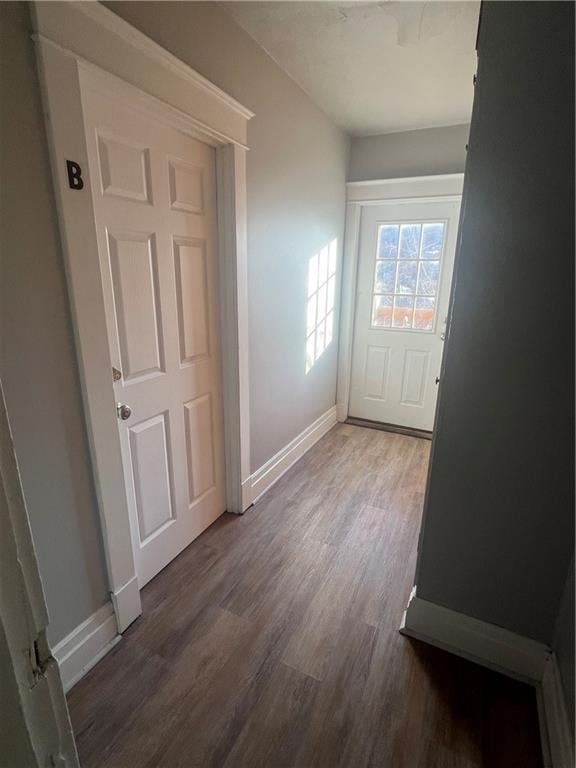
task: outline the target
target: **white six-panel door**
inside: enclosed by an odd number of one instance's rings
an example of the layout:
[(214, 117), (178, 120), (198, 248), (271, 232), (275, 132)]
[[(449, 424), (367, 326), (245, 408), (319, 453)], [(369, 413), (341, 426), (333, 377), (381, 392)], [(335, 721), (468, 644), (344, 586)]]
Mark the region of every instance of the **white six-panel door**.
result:
[(113, 368), (110, 372), (117, 402), (130, 408), (119, 409), (126, 419), (118, 419), (127, 495), (139, 585), (143, 586), (225, 510), (218, 314), (218, 285), (216, 239), (215, 150), (129, 102), (96, 89), (85, 91), (84, 112), (110, 351)]
[(459, 202), (392, 202), (363, 207), (360, 230), (356, 305), (353, 344), (349, 415), (353, 417), (426, 431), (432, 431), (437, 393), (436, 379), (440, 372), (458, 225)]

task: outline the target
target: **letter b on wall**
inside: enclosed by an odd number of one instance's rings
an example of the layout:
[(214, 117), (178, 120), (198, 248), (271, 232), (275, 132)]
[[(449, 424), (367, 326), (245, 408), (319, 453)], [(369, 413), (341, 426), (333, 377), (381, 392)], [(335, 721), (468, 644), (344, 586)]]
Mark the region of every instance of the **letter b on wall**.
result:
[(84, 182), (82, 176), (82, 170), (79, 164), (70, 160), (66, 160), (67, 171), (69, 187), (73, 190), (82, 190), (84, 186)]

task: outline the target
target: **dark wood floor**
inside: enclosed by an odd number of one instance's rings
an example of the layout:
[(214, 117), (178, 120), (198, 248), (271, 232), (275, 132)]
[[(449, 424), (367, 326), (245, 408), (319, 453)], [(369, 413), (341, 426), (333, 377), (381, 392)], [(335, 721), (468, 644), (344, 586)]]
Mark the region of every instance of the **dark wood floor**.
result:
[(401, 636), (397, 631), (412, 585), (430, 442), (424, 440), (341, 424), (332, 430), (243, 517), (223, 516), (142, 591), (144, 614), (126, 633), (122, 641), (69, 694), (69, 705), (83, 768), (285, 768), (535, 768), (541, 766), (535, 698), (532, 689), (433, 648)]

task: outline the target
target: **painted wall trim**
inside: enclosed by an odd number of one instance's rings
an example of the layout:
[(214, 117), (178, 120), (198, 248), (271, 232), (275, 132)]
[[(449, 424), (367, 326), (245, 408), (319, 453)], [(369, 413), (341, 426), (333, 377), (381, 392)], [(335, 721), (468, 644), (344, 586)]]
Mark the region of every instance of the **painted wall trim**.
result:
[(537, 692), (540, 731), (544, 763), (544, 768), (574, 768), (574, 747), (557, 658), (549, 646), (418, 597), (414, 586), (400, 629), (401, 634), (417, 639), (534, 686)]
[(246, 119), (253, 117), (254, 113), (217, 86), (208, 80), (195, 70), (113, 12), (108, 9), (100, 3), (73, 2), (74, 6), (82, 13), (147, 55), (148, 58), (157, 60), (165, 67), (185, 78), (193, 85), (204, 90)]
[(561, 678), (556, 654), (552, 652), (546, 663), (542, 680), (538, 690), (538, 703), (541, 738), (544, 750), (545, 768), (574, 768), (574, 746)]
[(351, 380), (354, 327), (354, 318), (356, 307), (356, 292), (360, 236), (361, 206), (357, 203), (348, 202), (346, 205), (340, 311), (339, 348), (337, 374), (337, 417), (340, 422), (344, 422), (348, 416)]
[(333, 406), (306, 428), (249, 477), (249, 494), (253, 503), (268, 490), (318, 441), (337, 423), (336, 406)]
[(111, 593), (111, 603), (117, 618), (118, 632), (122, 633), (141, 613), (141, 606), (139, 585), (137, 576), (135, 574), (128, 582), (119, 589)]
[(353, 182), (346, 182), (346, 192), (348, 202), (360, 201), (396, 199), (407, 197), (415, 197), (455, 195), (462, 195), (464, 174), (460, 173), (424, 176)]
[[(3, 636), (3, 662), (10, 671), (0, 694), (3, 702), (9, 692), (16, 698), (18, 711), (12, 721), (3, 710), (3, 725), (9, 718), (20, 731), (13, 744), (27, 765), (58, 766), (62, 768), (80, 768), (62, 684), (46, 635), (49, 618), (18, 468), (2, 385), (0, 380), (0, 549), (2, 588), (0, 592), (0, 631)], [(0, 761), (4, 764), (11, 759), (2, 753)], [(44, 670), (39, 669), (43, 662)]]
[(341, 423), (347, 419), (349, 411), (350, 387), (352, 368), (354, 325), (356, 305), (357, 279), (362, 211), (367, 206), (403, 203), (460, 201), (463, 187), (463, 173), (409, 178), (354, 182), (347, 182), (347, 197), (344, 240), (342, 282), (341, 289), (339, 346), (337, 380), (337, 409), (338, 419)]
[(237, 145), (230, 144), (216, 149), (218, 215), (218, 241), (220, 296), (220, 324), (222, 367), (222, 390), (224, 421), (224, 435), (226, 478), (226, 508), (228, 512), (242, 514), (251, 503), (245, 494), (245, 483), (250, 474), (250, 425), (248, 291), (246, 152)]
[(252, 112), (168, 51), (100, 3), (73, 1), (61, 4), (48, 4), (40, 2), (33, 3), (35, 32), (74, 56), (115, 74), (123, 80), (187, 113), (193, 113), (196, 119), (246, 145), (247, 123), (253, 116)]
[(41, 34), (32, 34), (32, 38), (35, 43), (52, 47), (63, 55), (73, 58), (79, 69), (89, 81), (92, 88), (99, 90), (105, 95), (116, 95), (121, 98), (125, 97), (129, 88), (131, 99), (135, 108), (140, 108), (142, 112), (153, 116), (167, 125), (215, 147), (230, 144), (237, 144), (247, 150), (248, 146), (233, 136), (218, 130), (184, 112), (179, 108), (168, 103), (119, 78), (80, 56), (69, 51)]
[(395, 185), (399, 183), (408, 182), (412, 183), (434, 179), (437, 181), (451, 181), (463, 179), (463, 173), (452, 173), (450, 174), (444, 174), (417, 176), (410, 176), (394, 178), (351, 181), (346, 182), (347, 187), (351, 188), (356, 187), (362, 187), (384, 185)]
[(497, 626), (460, 613), (418, 597), (414, 587), (400, 629), (402, 634), (418, 639), (522, 681), (537, 684), (542, 680), (545, 668), (552, 650), (547, 645), (519, 635)]
[(108, 602), (103, 606), (54, 647), (53, 654), (58, 663), (64, 690), (68, 691), (122, 638), (117, 632), (116, 619), (112, 603)]

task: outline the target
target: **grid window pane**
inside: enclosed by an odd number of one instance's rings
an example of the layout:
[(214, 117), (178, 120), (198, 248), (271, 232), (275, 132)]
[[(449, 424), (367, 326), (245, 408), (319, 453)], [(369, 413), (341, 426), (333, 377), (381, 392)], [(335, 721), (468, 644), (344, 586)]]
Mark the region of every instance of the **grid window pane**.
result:
[(379, 227), (378, 248), (378, 254), (377, 258), (382, 259), (396, 259), (397, 255), (399, 231), (399, 225), (382, 225)]
[(373, 298), (372, 325), (376, 327), (385, 328), (390, 328), (391, 326), (393, 302), (393, 296), (382, 296), (378, 295)]
[(423, 225), (422, 240), (422, 246), (421, 259), (440, 259), (443, 244), (444, 234), (444, 223), (427, 223)]
[(413, 328), (420, 330), (432, 330), (433, 326), (435, 303), (436, 299), (432, 297), (417, 297), (415, 302), (414, 319)]
[(437, 291), (440, 263), (439, 261), (421, 261), (419, 264), (418, 284), (417, 293), (423, 295), (435, 296)]
[(440, 267), (445, 235), (445, 222), (411, 222), (410, 223), (384, 224), (379, 225), (373, 289), (372, 327), (432, 331), (434, 327), (437, 294), (439, 285)]
[(403, 224), (400, 228), (399, 253), (399, 259), (417, 259), (419, 255), (421, 224)]
[(418, 269), (418, 261), (408, 261), (404, 262), (400, 261), (398, 264), (396, 287), (395, 293), (399, 294), (415, 294)]
[(411, 328), (412, 326), (414, 303), (414, 297), (408, 296), (396, 296), (394, 300), (394, 306), (392, 322), (392, 326), (395, 328)]
[(396, 261), (386, 260), (388, 261), (376, 261), (375, 292), (382, 293), (393, 293), (395, 284), (396, 274)]

